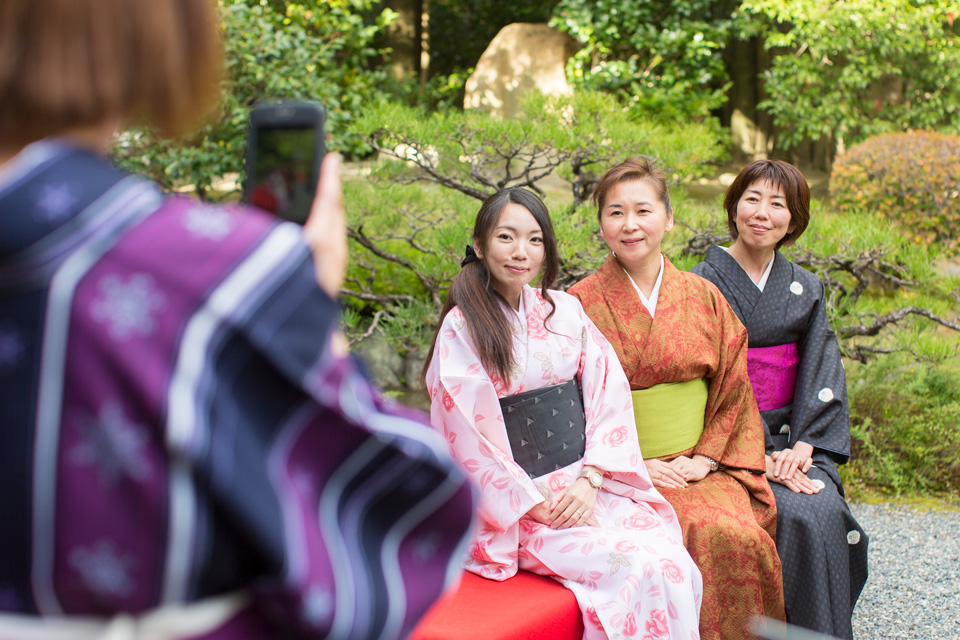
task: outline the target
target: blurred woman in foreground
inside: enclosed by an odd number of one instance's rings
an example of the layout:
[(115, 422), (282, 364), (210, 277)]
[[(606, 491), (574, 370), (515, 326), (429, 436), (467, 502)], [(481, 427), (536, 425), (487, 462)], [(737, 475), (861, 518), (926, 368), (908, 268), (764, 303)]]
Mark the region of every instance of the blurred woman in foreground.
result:
[(6, 640), (57, 638), (402, 638), (455, 574), (472, 516), (472, 492), (434, 432), (399, 409), (384, 405), (337, 340), (338, 293), (346, 265), (346, 242), (337, 157), (326, 158), (311, 218), (305, 229), (250, 209), (214, 207), (161, 193), (155, 184), (117, 170), (102, 158), (117, 128), (132, 122), (176, 135), (195, 125), (217, 96), (221, 62), (214, 0), (5, 0), (0, 7), (0, 389), (0, 636)]

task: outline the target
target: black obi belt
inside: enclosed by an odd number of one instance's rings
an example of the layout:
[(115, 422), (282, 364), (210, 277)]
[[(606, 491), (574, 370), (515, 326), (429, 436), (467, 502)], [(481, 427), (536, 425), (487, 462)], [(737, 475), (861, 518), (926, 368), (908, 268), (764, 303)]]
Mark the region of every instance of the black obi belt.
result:
[(537, 477), (561, 468), (582, 459), (585, 451), (585, 417), (581, 390), (576, 380), (570, 380), (561, 384), (529, 391), (499, 399), (514, 459), (530, 477)]

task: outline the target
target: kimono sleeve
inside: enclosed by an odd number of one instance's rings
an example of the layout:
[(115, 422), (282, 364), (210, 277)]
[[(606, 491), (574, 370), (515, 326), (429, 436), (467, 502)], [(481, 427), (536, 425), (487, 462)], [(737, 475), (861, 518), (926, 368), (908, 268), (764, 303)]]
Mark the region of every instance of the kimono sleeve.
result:
[[(639, 470), (644, 470), (636, 431), (630, 387), (616, 354), (610, 344), (577, 303), (583, 321), (581, 354), (578, 374), (583, 395), (586, 423), (586, 448), (582, 464), (594, 466), (610, 474), (617, 473), (636, 475)], [(644, 477), (644, 486), (648, 479)]]
[(765, 469), (764, 455), (765, 431), (748, 376), (747, 357), (748, 338), (746, 330), (722, 295), (710, 284), (706, 284), (711, 290), (715, 312), (714, 321), (718, 323), (717, 360), (717, 369), (710, 381), (704, 423), (704, 430), (693, 453), (706, 456), (728, 467), (753, 470), (762, 473)]
[[(382, 638), (403, 638), (447, 587), (458, 566), (472, 530), (474, 496), (466, 477), (450, 457), (443, 442), (421, 416), (386, 401), (366, 378), (358, 361), (335, 354), (328, 344), (337, 327), (337, 305), (316, 284), (312, 261), (298, 242), (289, 252), (302, 248), (305, 257), (289, 264), (289, 271), (271, 270), (261, 283), (264, 296), (250, 313), (236, 316), (233, 335), (225, 340), (214, 401), (217, 414), (229, 419), (211, 426), (210, 458), (196, 460), (196, 474), (208, 483), (217, 508), (250, 555), (244, 561), (258, 568), (249, 586), (277, 629), (296, 631), (297, 637), (361, 637), (373, 633)], [(230, 455), (235, 473), (223, 481), (223, 470)], [(397, 611), (396, 616), (382, 617), (383, 611)]]
[(819, 295), (807, 328), (798, 346), (800, 354), (800, 369), (798, 374), (791, 419), (791, 447), (799, 440), (833, 454), (841, 464), (849, 457), (850, 445), (849, 416), (845, 378), (838, 342), (826, 316), (824, 286), (818, 281)]
[(466, 470), (468, 475), (481, 492), (479, 511), (485, 522), (498, 532), (504, 532), (517, 523), (524, 514), (544, 499), (530, 478), (512, 457), (497, 393), (493, 382), (481, 364), (459, 309), (454, 308), (445, 318), (438, 335), (433, 358), (427, 373), (427, 386), (431, 399), (431, 423), (444, 437), (454, 457)]

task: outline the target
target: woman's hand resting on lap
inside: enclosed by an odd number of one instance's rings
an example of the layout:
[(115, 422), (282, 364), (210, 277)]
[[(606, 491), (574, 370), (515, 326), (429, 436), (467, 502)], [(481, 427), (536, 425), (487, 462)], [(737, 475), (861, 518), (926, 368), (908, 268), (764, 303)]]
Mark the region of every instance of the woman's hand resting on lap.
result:
[(812, 457), (814, 450), (813, 446), (799, 440), (793, 447), (773, 452), (770, 457), (775, 463), (773, 472), (774, 476), (788, 479), (792, 478), (794, 471), (798, 469), (805, 474), (807, 473), (812, 464)]
[(564, 529), (576, 526), (599, 526), (599, 523), (593, 515), (593, 511), (599, 490), (593, 487), (586, 478), (578, 478), (574, 483), (555, 496), (550, 505), (551, 513), (550, 520), (547, 524), (555, 529)]
[(536, 505), (528, 511), (526, 515), (536, 521), (556, 529), (564, 529), (577, 526), (599, 526), (599, 522), (593, 514), (593, 510), (599, 490), (593, 487), (586, 478), (578, 478), (574, 483), (556, 495), (549, 503), (545, 501)]
[(681, 465), (675, 465), (676, 460), (670, 462), (666, 462), (653, 458), (643, 461), (655, 487), (660, 488), (672, 488), (679, 489), (686, 488), (687, 484), (687, 480), (683, 469)]
[(711, 465), (705, 458), (698, 456), (691, 458), (681, 455), (671, 461), (671, 465), (683, 474), (684, 478), (687, 482), (694, 482), (704, 479), (711, 471)]
[(801, 493), (810, 494), (819, 493), (820, 487), (813, 482), (804, 472), (799, 469), (795, 469), (789, 478), (784, 475), (782, 468), (779, 476), (775, 474), (776, 463), (771, 456), (765, 456), (766, 466), (766, 478), (771, 482), (782, 484), (797, 493)]

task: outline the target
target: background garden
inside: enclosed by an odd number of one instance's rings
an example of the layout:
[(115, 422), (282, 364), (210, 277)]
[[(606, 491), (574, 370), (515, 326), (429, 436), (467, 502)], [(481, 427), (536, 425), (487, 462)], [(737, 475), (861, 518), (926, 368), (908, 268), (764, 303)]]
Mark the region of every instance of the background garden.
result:
[[(944, 0), (515, 0), (511, 2), (435, 0), (221, 0), (228, 70), (221, 108), (207, 127), (186, 141), (163, 142), (136, 128), (120, 134), (114, 152), (118, 162), (173, 189), (192, 191), (205, 200), (234, 198), (242, 173), (246, 117), (251, 104), (265, 98), (311, 98), (329, 107), (329, 145), (349, 159), (345, 189), (352, 260), (343, 296), (345, 324), (354, 349), (370, 358), (383, 384), (396, 394), (412, 390), (447, 286), (457, 270), (480, 200), (504, 186), (523, 186), (540, 194), (551, 208), (562, 250), (561, 289), (595, 269), (605, 253), (588, 200), (594, 179), (611, 164), (633, 154), (653, 157), (669, 174), (678, 226), (664, 244), (678, 268), (693, 267), (711, 243), (726, 240), (720, 197), (724, 172), (736, 172), (752, 150), (792, 161), (829, 182), (817, 183), (810, 228), (787, 256), (819, 274), (828, 286), (830, 318), (844, 351), (850, 395), (854, 458), (843, 471), (847, 490), (857, 496), (939, 496), (955, 502), (960, 492), (960, 37), (960, 3)], [(575, 38), (581, 47), (565, 67), (572, 96), (528, 96), (521, 112), (509, 120), (462, 109), (464, 83), (488, 44), (502, 27), (513, 22), (545, 22)]]

